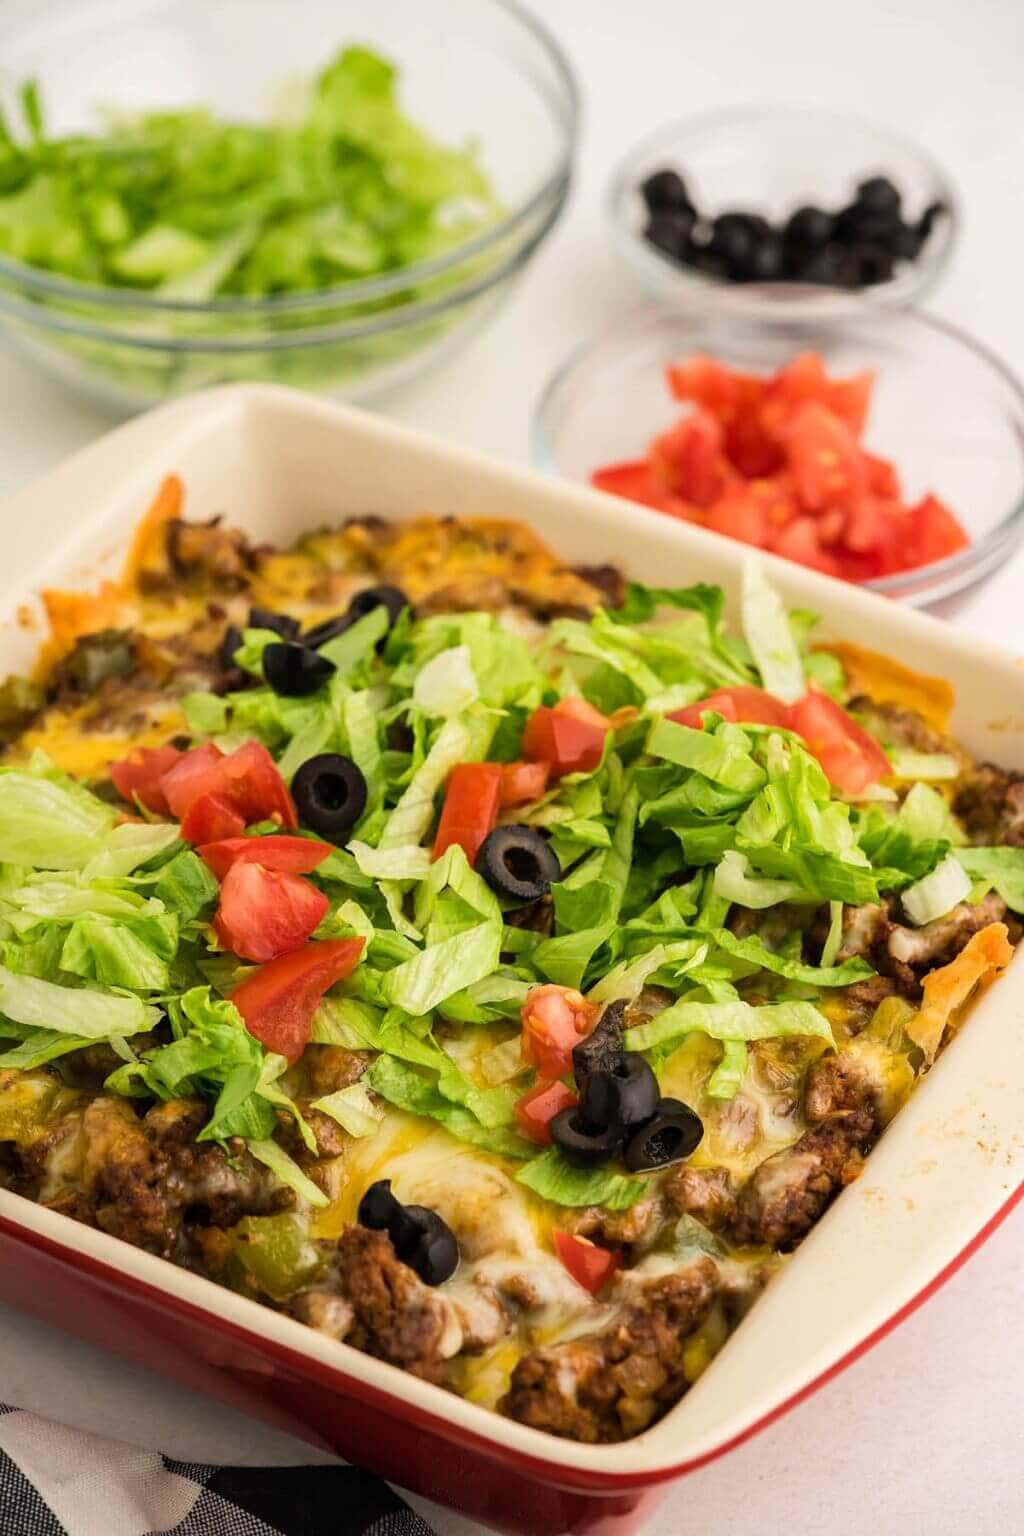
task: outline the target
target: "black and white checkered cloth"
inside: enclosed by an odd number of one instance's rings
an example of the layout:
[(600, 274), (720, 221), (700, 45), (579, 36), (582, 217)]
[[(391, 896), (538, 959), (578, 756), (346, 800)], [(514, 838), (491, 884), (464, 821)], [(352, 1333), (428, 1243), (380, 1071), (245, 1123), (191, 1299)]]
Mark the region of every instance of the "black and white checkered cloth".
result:
[(349, 1466), (242, 1468), (185, 1463), (51, 1422), (34, 1414), (0, 1405), (0, 1533), (4, 1536), (433, 1536), (429, 1527), (385, 1483)]

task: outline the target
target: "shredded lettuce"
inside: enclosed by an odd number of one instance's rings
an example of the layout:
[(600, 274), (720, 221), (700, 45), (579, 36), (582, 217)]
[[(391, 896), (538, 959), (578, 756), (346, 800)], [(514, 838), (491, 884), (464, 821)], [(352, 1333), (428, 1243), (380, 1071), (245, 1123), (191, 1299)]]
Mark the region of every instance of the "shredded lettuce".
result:
[(972, 883), (970, 876), (955, 854), (950, 853), (927, 875), (902, 891), (901, 902), (906, 915), (915, 926), (922, 926), (948, 913), (970, 894)]
[(364, 1083), (358, 1082), (313, 1101), (312, 1107), (334, 1119), (350, 1136), (363, 1138), (374, 1134), (383, 1119), (384, 1111), (371, 1097)]
[(0, 862), (43, 869), (81, 870), (103, 851), (103, 836), (111, 830), (116, 816), (114, 809), (57, 771), (34, 772), (18, 768), (0, 768)]
[(906, 780), (927, 781), (951, 781), (956, 779), (960, 772), (960, 765), (955, 757), (947, 753), (928, 753), (905, 748), (888, 748), (887, 753), (893, 776)]
[(489, 975), (498, 965), (501, 951), (502, 923), (492, 919), (426, 948), (420, 953), (397, 966), (384, 976), (381, 990), (386, 1001), (412, 1015), (423, 1015), (440, 1006), (447, 998)]
[(517, 1159), (532, 1158), (536, 1148), (507, 1125), (485, 1126), (469, 1108), (446, 1097), (439, 1088), (436, 1078), (390, 1056), (382, 1055), (374, 1063), (367, 1076), (368, 1086), (395, 1106), (411, 1114), (437, 1121), (459, 1139), (497, 1154)]
[(462, 713), (479, 699), (479, 687), (474, 671), (468, 646), (463, 644), (441, 652), (421, 668), (414, 683), (412, 695), (413, 704), (427, 715), (447, 718)]
[(604, 1169), (582, 1169), (568, 1162), (558, 1148), (552, 1148), (539, 1156), (535, 1157), (516, 1173), (517, 1180), (538, 1195), (556, 1204), (569, 1207), (599, 1206), (610, 1211), (626, 1210), (644, 1196), (648, 1188), (648, 1181), (629, 1177)]
[(725, 1039), (722, 1043), (722, 1054), (718, 1064), (709, 1078), (706, 1090), (708, 1097), (721, 1101), (728, 1101), (734, 1098), (741, 1086), (748, 1066), (748, 1052), (745, 1040)]
[(271, 1139), (260, 1139), (250, 1138), (248, 1142), (248, 1149), (252, 1156), (271, 1170), (280, 1181), (295, 1192), (303, 1200), (315, 1207), (322, 1208), (330, 1203), (327, 1195), (303, 1173), (300, 1167), (278, 1143)]
[(758, 936), (741, 938), (723, 927), (709, 930), (709, 936), (718, 947), (757, 970), (764, 970), (799, 983), (827, 988), (844, 987), (874, 974), (873, 968), (861, 957), (853, 957), (838, 965), (811, 965), (768, 948)]
[(34, 1028), (43, 1028), (95, 1040), (131, 1036), (152, 1027), (160, 1017), (159, 1010), (134, 997), (86, 988), (65, 987), (33, 976), (17, 974), (0, 965), (0, 1013), (16, 1023)]
[(957, 850), (956, 858), (973, 880), (985, 882), (997, 891), (1010, 909), (1018, 913), (1024, 913), (1024, 847), (999, 846), (995, 847), (964, 847)]
[(713, 883), (715, 893), (724, 900), (755, 910), (763, 909), (788, 901), (805, 899), (806, 894), (802, 886), (795, 881), (760, 877), (751, 874), (749, 862), (745, 856), (730, 848), (724, 852), (714, 872)]
[(766, 577), (761, 562), (751, 555), (744, 561), (741, 585), (741, 604), (743, 632), (761, 676), (764, 688), (788, 704), (796, 702), (806, 692), (806, 681), (799, 648), (781, 599)]
[(684, 1000), (670, 1006), (647, 1023), (637, 1026), (626, 1032), (624, 1039), (628, 1049), (642, 1051), (681, 1041), (689, 1033), (700, 1032), (720, 1041), (731, 1040), (751, 1041), (794, 1036), (812, 1036), (834, 1046), (830, 1024), (815, 1006), (806, 1002), (788, 1002), (757, 1007), (742, 1001), (707, 1003)]

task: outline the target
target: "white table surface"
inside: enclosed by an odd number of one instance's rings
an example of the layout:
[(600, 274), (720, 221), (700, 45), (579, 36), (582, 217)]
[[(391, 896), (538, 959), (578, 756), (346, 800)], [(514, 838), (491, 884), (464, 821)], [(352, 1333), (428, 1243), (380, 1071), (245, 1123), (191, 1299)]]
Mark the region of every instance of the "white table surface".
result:
[[(503, 313), (445, 369), (386, 403), (404, 421), (509, 458), (526, 459), (530, 409), (546, 376), (570, 347), (619, 313), (634, 297), (607, 247), (601, 207), (607, 171), (626, 145), (671, 116), (717, 104), (778, 101), (843, 105), (873, 114), (925, 142), (951, 171), (963, 194), (965, 225), (955, 264), (931, 307), (972, 331), (1024, 372), (1024, 306), (1019, 302), (1024, 156), (1019, 0), (864, 0), (840, 7), (831, 0), (720, 0), (706, 8), (678, 0), (547, 0), (543, 14), (568, 47), (584, 87), (585, 121), (579, 176), (568, 213)], [(795, 1536), (826, 1529), (833, 1536), (929, 1531), (930, 1536), (1001, 1536), (1024, 1528), (1020, 1379), (1024, 1376), (1024, 1211), (1019, 1211), (927, 1306), (827, 1388), (754, 1440), (677, 1485), (644, 1535)], [(0, 1398), (92, 1430), (188, 1458), (260, 1463), (320, 1459), (305, 1446), (22, 1317), (0, 1308)], [(13, 490), (109, 426), (110, 420), (0, 356), (0, 495)], [(1024, 573), (1024, 551), (982, 589), (951, 605), (954, 622), (1024, 649), (1019, 592)], [(469, 1536), (478, 1526), (417, 1500), (441, 1536)]]

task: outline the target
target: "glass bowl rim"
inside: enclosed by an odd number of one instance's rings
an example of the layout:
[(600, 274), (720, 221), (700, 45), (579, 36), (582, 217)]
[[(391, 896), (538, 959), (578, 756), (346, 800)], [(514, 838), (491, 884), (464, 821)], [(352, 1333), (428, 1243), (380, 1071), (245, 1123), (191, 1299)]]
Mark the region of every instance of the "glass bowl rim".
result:
[[(923, 592), (918, 601), (936, 601), (969, 584), (973, 572), (983, 574), (999, 552), (1024, 534), (1024, 479), (1005, 515), (963, 550), (907, 571), (854, 583), (863, 590), (894, 597), (910, 594), (923, 582), (943, 588), (937, 592)], [(576, 345), (547, 378), (530, 417), (530, 456), (535, 467), (549, 474), (561, 475), (549, 424), (561, 392), (580, 369), (621, 336), (641, 329), (656, 330), (659, 325), (699, 318), (649, 303), (623, 315)], [(1024, 380), (990, 347), (943, 317), (910, 308), (891, 310), (859, 300), (868, 311), (865, 319), (891, 325), (908, 323), (937, 334), (976, 357), (1002, 380), (1014, 397), (1024, 419)], [(734, 314), (717, 318), (758, 328), (753, 317)], [(849, 313), (822, 320), (823, 325), (849, 322)]]
[(376, 277), (295, 294), (277, 295), (257, 299), (235, 296), (200, 301), (156, 297), (144, 290), (85, 283), (0, 255), (0, 279), (18, 283), (42, 299), (64, 299), (108, 308), (113, 312), (128, 308), (159, 314), (274, 316), (300, 310), (315, 310), (343, 304), (358, 304), (387, 296), (406, 287), (446, 275), (466, 262), (500, 244), (527, 224), (570, 176), (579, 134), (581, 98), (579, 84), (567, 54), (550, 28), (518, 0), (477, 0), (502, 11), (534, 38), (554, 69), (559, 88), (557, 97), (548, 98), (561, 131), (561, 142), (554, 165), (538, 187), (504, 218), (438, 257), (406, 266)]
[(768, 291), (759, 284), (733, 284), (674, 262), (669, 255), (649, 245), (622, 215), (625, 199), (636, 186), (636, 166), (666, 142), (695, 131), (733, 126), (748, 127), (785, 120), (842, 124), (876, 138), (886, 139), (893, 147), (916, 160), (933, 180), (939, 198), (947, 207), (946, 234), (928, 259), (915, 261), (908, 272), (857, 292), (820, 285), (786, 283), (791, 296), (788, 306), (781, 302), (765, 309), (765, 314), (809, 313), (813, 299), (831, 300), (837, 318), (840, 300), (845, 308), (856, 308), (864, 298), (876, 306), (908, 300), (933, 282), (950, 260), (961, 229), (961, 198), (953, 179), (942, 164), (913, 138), (855, 111), (811, 105), (763, 102), (705, 110), (668, 120), (633, 144), (617, 162), (608, 181), (604, 199), (605, 213), (616, 242), (650, 262), (650, 271), (675, 281), (681, 291), (716, 295), (716, 301), (739, 313), (757, 308), (751, 301), (756, 290)]

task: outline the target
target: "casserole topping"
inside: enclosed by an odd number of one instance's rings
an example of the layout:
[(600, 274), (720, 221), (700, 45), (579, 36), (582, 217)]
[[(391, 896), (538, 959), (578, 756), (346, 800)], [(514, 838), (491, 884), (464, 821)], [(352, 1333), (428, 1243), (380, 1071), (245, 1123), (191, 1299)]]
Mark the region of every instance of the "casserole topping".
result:
[(652, 589), (561, 564), (522, 526), (485, 521), (351, 522), (276, 553), (221, 525), (183, 522), (180, 486), (169, 481), (138, 533), (124, 578), (94, 595), (47, 593), (52, 629), (35, 681), (9, 680), (0, 698), (0, 1179), (6, 1187), (286, 1311), (316, 1329), (542, 1430), (593, 1442), (638, 1434), (686, 1392), (775, 1271), (834, 1199), (962, 1020), (969, 998), (1009, 963), (1024, 909), (1024, 795), (1018, 775), (973, 760), (946, 732), (944, 686), (856, 648), (813, 648), (811, 615), (787, 612), (756, 566), (744, 574), (739, 630), (727, 629), (718, 588)]

